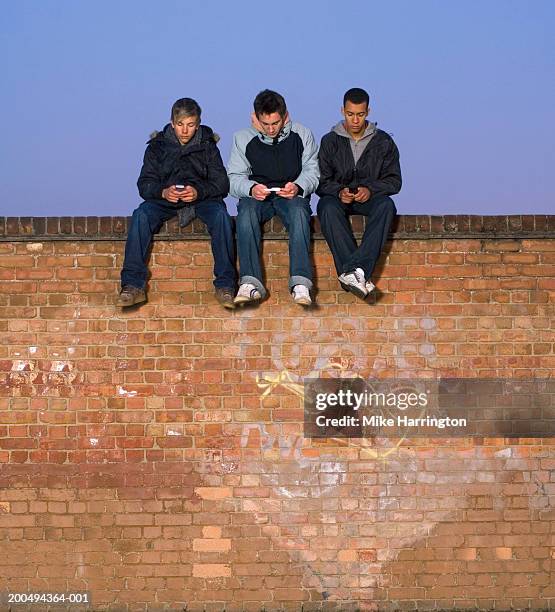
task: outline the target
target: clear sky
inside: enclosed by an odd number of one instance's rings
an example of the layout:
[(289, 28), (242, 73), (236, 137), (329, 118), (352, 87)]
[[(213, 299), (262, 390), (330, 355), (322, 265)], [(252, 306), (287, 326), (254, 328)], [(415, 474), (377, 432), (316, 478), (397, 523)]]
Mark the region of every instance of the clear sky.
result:
[(366, 88), (371, 94), (371, 119), (392, 135), (400, 148), (404, 185), (396, 200), (400, 214), (548, 214), (554, 212), (555, 129), (555, 4), (554, 0), (406, 0), (343, 2), (336, 0), (221, 3), (211, 0), (190, 3), (182, 0), (3, 0), (0, 30), (2, 145), (0, 149), (0, 215), (128, 215), (140, 203), (136, 183), (149, 133), (165, 126), (173, 100), (186, 96), (196, 98), (203, 110), (203, 121), (221, 135), (220, 148), (227, 163), (233, 132), (248, 125), (254, 95), (266, 86), (285, 95), (292, 118), (311, 128), (318, 140), (339, 120), (343, 91), (354, 86)]

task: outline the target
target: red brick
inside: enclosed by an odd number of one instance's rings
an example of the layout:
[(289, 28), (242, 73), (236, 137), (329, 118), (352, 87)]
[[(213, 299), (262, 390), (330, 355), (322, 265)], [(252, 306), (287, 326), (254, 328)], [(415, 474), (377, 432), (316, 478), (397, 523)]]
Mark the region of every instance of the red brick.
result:
[(231, 550), (231, 539), (205, 539), (197, 538), (193, 540), (193, 550), (201, 552), (226, 552)]
[(193, 567), (193, 576), (198, 577), (206, 578), (227, 577), (231, 576), (231, 569), (229, 565), (221, 564), (194, 564)]

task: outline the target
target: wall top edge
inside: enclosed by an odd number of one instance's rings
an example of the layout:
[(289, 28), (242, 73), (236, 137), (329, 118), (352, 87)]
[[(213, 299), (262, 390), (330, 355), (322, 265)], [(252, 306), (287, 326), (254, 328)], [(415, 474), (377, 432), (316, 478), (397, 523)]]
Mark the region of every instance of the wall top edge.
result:
[[(418, 215), (398, 215), (395, 220), (390, 232), (390, 239), (431, 239), (452, 238), (457, 239), (480, 238), (555, 238), (555, 215), (506, 215), (492, 216), (470, 215), (448, 215), (440, 216)], [(131, 217), (115, 217), (0, 217), (0, 241), (45, 240), (125, 240)], [(185, 228), (178, 228), (177, 219), (165, 223), (158, 235), (159, 239), (169, 240), (178, 239), (208, 239), (208, 234), (203, 223), (197, 220)], [(274, 218), (264, 226), (265, 238), (274, 239), (286, 238), (287, 234), (279, 218)], [(361, 234), (365, 228), (365, 217), (355, 215), (352, 219), (352, 224), (355, 234)], [(323, 239), (318, 219), (312, 216), (313, 235), (314, 239)]]

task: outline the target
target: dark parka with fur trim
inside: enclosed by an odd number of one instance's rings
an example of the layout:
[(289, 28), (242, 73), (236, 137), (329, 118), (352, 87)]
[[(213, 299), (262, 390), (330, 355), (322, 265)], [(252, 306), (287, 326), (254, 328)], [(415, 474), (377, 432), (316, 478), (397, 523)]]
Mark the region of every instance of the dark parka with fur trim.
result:
[(195, 203), (205, 200), (222, 200), (229, 192), (229, 181), (217, 144), (219, 137), (208, 127), (202, 124), (191, 141), (183, 145), (179, 142), (171, 125), (167, 124), (162, 132), (154, 132), (145, 151), (143, 164), (137, 184), (140, 195), (144, 200), (167, 203), (162, 197), (162, 191), (167, 187), (178, 184), (189, 185), (196, 189), (198, 195)]

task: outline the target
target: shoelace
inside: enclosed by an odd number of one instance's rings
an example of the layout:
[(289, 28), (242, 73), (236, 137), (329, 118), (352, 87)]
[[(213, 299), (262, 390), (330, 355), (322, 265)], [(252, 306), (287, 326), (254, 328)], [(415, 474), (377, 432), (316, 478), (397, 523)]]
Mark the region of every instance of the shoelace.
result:
[(362, 276), (359, 274), (358, 269), (354, 271), (354, 275), (357, 281), (362, 284), (365, 284), (366, 280), (365, 282), (364, 272), (362, 272)]

